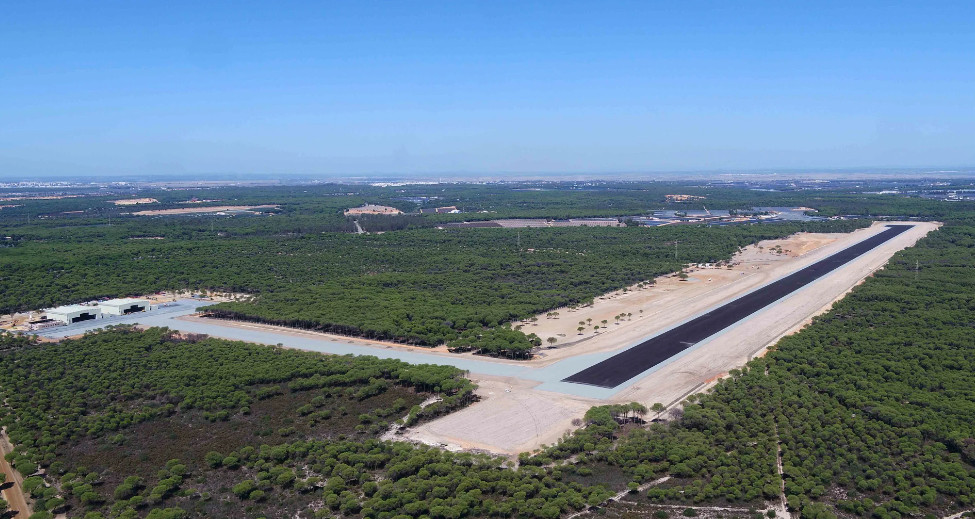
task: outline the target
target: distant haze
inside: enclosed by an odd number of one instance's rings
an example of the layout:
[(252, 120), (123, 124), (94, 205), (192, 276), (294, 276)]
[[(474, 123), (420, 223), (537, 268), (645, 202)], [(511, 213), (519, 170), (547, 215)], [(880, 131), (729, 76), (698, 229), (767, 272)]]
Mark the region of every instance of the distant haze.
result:
[(85, 176), (243, 176), (372, 177), (385, 175), (513, 178), (522, 176), (625, 173), (631, 177), (670, 171), (758, 172), (877, 169), (881, 173), (915, 167), (930, 172), (975, 167), (975, 2), (697, 2), (692, 5), (659, 2), (263, 2), (121, 2), (40, 2), (8, 2), (0, 19), (0, 179)]

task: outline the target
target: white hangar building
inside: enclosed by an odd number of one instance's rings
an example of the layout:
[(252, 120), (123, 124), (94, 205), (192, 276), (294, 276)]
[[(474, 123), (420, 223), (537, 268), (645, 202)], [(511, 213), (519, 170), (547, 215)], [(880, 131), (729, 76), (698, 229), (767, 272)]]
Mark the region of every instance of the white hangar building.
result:
[(147, 299), (125, 298), (120, 299), (113, 299), (99, 303), (99, 308), (104, 315), (125, 315), (138, 312), (149, 311), (155, 309)]
[(102, 318), (102, 312), (99, 307), (80, 305), (68, 305), (49, 309), (44, 311), (46, 318), (66, 324)]

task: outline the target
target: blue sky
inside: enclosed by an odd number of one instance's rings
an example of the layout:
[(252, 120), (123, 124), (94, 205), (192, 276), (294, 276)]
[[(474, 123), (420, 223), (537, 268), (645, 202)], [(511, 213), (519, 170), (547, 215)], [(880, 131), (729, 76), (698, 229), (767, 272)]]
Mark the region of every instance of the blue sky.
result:
[(378, 173), (633, 172), (800, 168), (975, 166), (975, 2), (367, 2), (0, 2), (0, 176), (248, 173), (252, 174), (351, 175)]

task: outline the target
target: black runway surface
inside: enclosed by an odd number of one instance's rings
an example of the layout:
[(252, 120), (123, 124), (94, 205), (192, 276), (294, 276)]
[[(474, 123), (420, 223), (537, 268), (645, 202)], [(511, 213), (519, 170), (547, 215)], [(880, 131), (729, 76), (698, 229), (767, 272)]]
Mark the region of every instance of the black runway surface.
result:
[(567, 378), (562, 381), (611, 388), (615, 387), (745, 318), (847, 263), (911, 228), (911, 225), (889, 225), (887, 229), (863, 241), (711, 311), (592, 366)]

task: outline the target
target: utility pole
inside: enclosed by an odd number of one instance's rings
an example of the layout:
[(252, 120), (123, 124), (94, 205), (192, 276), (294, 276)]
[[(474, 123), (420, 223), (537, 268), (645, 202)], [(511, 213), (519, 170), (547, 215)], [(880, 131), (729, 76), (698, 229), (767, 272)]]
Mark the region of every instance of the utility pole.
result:
[(520, 228), (517, 233), (517, 246), (519, 251), (521, 250), (520, 241)]
[(675, 260), (677, 260), (678, 256), (678, 247), (679, 241), (677, 240), (675, 240)]
[(915, 281), (919, 280), (918, 279), (919, 273), (919, 260), (916, 260), (915, 273)]

